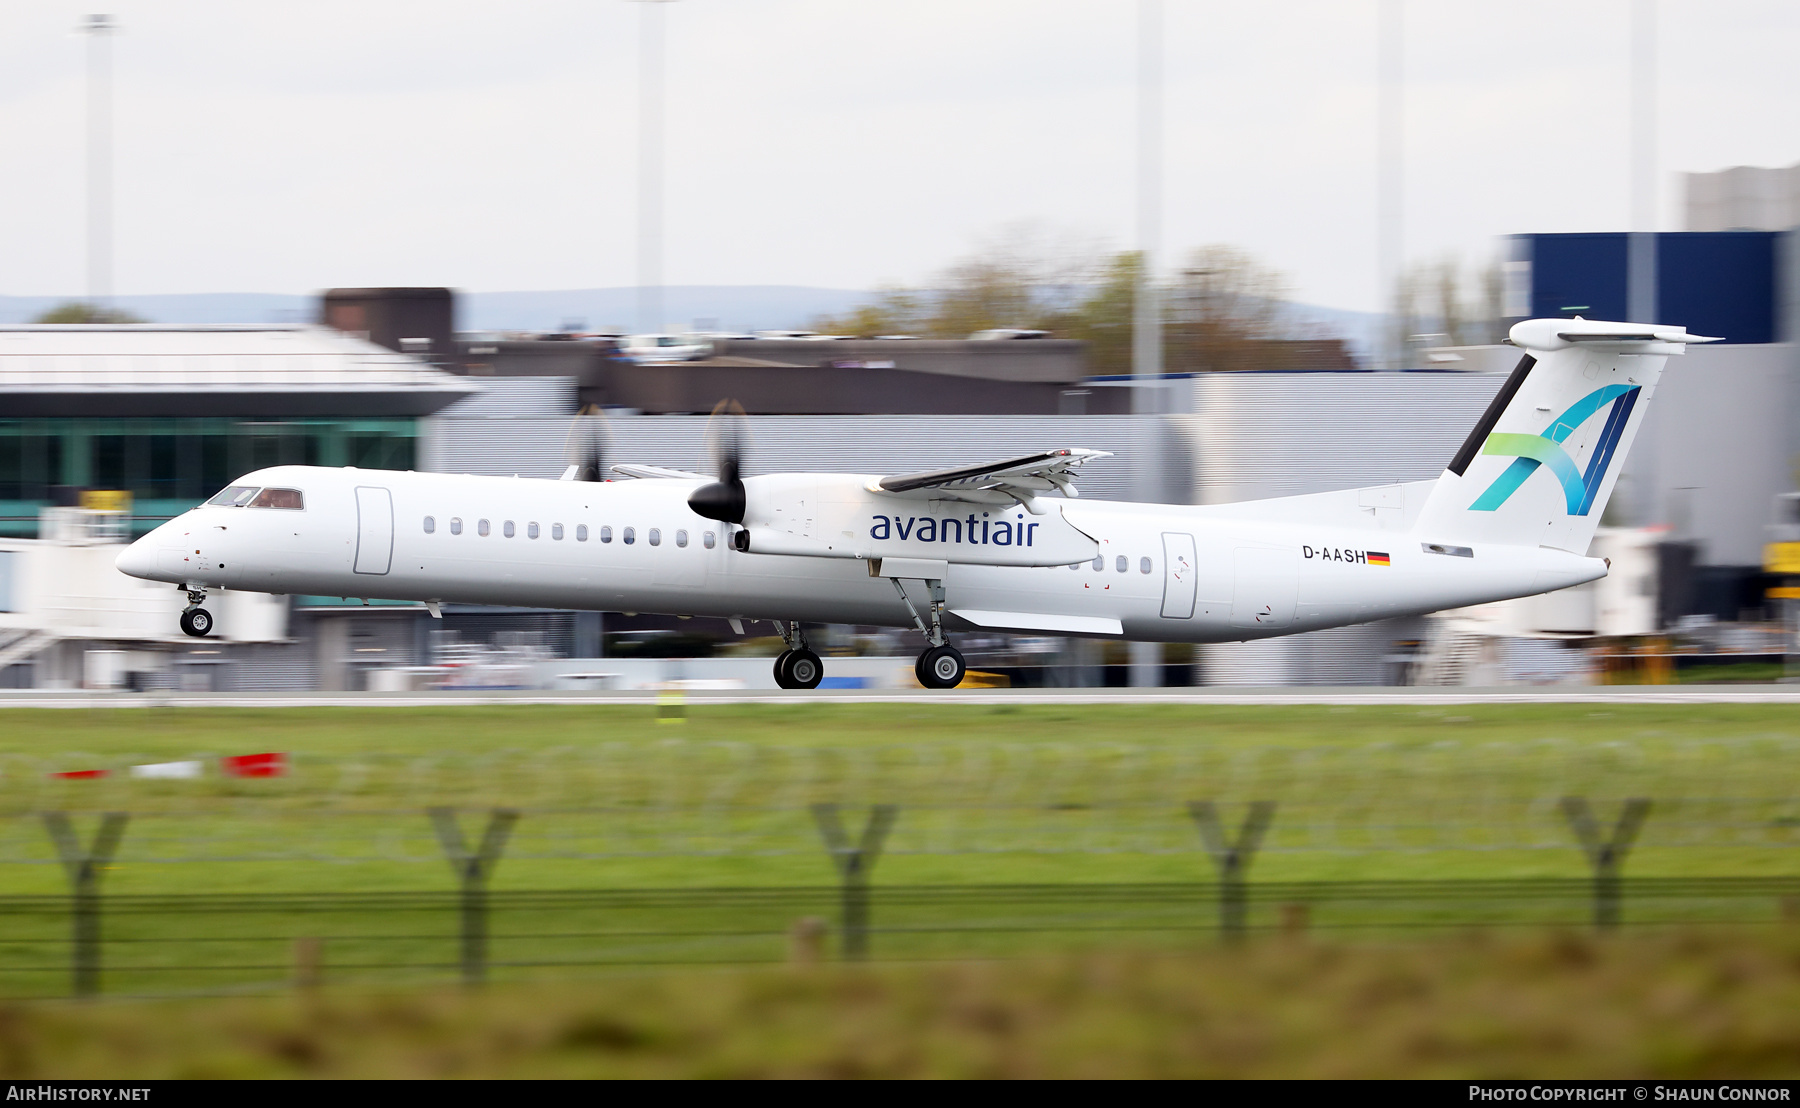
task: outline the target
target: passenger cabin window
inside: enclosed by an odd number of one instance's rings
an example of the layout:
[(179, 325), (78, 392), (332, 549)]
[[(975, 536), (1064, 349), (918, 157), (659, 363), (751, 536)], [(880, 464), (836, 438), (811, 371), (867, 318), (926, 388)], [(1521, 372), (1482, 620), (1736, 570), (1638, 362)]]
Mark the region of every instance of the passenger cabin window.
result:
[(478, 523), (478, 534), (482, 537), (487, 537), (490, 533), (490, 522), (486, 519), (481, 519)]
[(1095, 557), (1092, 563), (1092, 567), (1096, 572), (1100, 572), (1104, 570), (1105, 562), (1104, 554)]
[(600, 529), (599, 539), (603, 543), (610, 543), (613, 539), (613, 532), (610, 525), (603, 525)]
[(210, 505), (240, 507), (245, 505), (256, 495), (258, 488), (254, 486), (232, 486), (224, 489), (206, 502)]
[(714, 549), (716, 544), (716, 535), (711, 530), (703, 533), (703, 545), (705, 549)]
[(507, 520), (503, 522), (503, 536), (509, 538), (515, 537), (516, 529), (514, 521)]
[(676, 531), (676, 544), (678, 548), (685, 548), (688, 544), (688, 534), (685, 529)]
[(1116, 557), (1115, 566), (1116, 571), (1120, 573), (1124, 573), (1128, 571), (1128, 556), (1120, 555)]
[(450, 533), (453, 535), (461, 535), (463, 527), (461, 517), (453, 517), (450, 522)]
[(622, 539), (623, 543), (629, 545), (635, 543), (635, 530), (631, 527), (624, 527), (622, 534)]
[(259, 508), (271, 508), (293, 510), (303, 510), (303, 495), (299, 490), (291, 489), (268, 488), (263, 490), (248, 506)]
[(527, 534), (530, 539), (536, 539), (540, 537), (540, 525), (535, 521), (530, 521), (527, 526)]
[(582, 524), (577, 526), (576, 531), (576, 540), (579, 542), (586, 542), (589, 538), (588, 525)]
[(661, 533), (659, 528), (651, 528), (648, 532), (648, 539), (649, 545), (655, 546), (659, 546), (661, 541)]
[(435, 531), (435, 517), (427, 515), (423, 521), (423, 529), (426, 534), (433, 534)]
[(552, 525), (551, 535), (553, 540), (559, 541), (564, 538), (564, 526), (560, 523), (556, 523)]
[(1144, 557), (1140, 559), (1140, 573), (1148, 575), (1152, 573), (1153, 567), (1152, 560), (1148, 557)]

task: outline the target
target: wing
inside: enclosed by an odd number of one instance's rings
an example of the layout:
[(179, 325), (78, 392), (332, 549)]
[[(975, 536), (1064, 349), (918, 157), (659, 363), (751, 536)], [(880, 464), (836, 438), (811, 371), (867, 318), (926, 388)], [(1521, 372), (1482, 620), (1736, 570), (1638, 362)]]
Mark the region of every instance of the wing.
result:
[(630, 477), (642, 479), (671, 479), (713, 481), (712, 477), (697, 473), (662, 467), (633, 464), (621, 464), (610, 467), (614, 472)]
[(1057, 489), (1069, 498), (1078, 495), (1073, 485), (1074, 471), (1090, 460), (1111, 456), (1110, 452), (1072, 448), (953, 469), (905, 474), (883, 477), (872, 486), (875, 491), (897, 493), (931, 490), (950, 497), (989, 502), (997, 496), (1027, 503), (1038, 493)]

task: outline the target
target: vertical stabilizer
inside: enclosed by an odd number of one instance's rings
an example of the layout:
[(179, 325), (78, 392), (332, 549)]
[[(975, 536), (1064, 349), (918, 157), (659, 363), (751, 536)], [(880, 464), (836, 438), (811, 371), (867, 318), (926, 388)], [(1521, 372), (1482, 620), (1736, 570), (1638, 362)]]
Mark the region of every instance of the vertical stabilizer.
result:
[(1536, 319), (1513, 326), (1509, 338), (1525, 355), (1436, 484), (1415, 527), (1422, 541), (1546, 546), (1585, 555), (1668, 356), (1683, 353), (1687, 343), (1718, 340), (1688, 334), (1678, 327), (1577, 320)]

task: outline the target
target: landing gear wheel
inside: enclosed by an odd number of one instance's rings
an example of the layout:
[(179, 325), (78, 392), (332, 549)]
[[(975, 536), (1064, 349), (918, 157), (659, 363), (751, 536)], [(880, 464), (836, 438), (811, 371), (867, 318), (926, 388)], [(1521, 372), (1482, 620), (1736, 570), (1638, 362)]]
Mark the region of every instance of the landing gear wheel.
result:
[(778, 687), (785, 689), (795, 687), (790, 682), (787, 672), (787, 666), (794, 652), (790, 650), (783, 650), (775, 659), (773, 669), (774, 677)]
[(823, 676), (822, 662), (818, 655), (809, 649), (804, 648), (790, 652), (786, 667), (787, 687), (799, 689), (815, 689), (820, 684)]
[(180, 627), (183, 632), (192, 637), (206, 637), (213, 628), (213, 616), (203, 608), (195, 607), (184, 610), (180, 617)]
[(961, 654), (952, 646), (946, 644), (928, 649), (919, 656), (914, 669), (922, 686), (929, 689), (950, 689), (960, 684), (966, 673), (966, 664)]

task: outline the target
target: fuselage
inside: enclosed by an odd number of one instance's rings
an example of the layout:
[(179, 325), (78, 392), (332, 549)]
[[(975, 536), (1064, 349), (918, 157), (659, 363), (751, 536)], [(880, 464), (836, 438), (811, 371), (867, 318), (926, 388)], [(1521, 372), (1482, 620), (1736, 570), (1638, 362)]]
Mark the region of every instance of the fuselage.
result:
[[(677, 479), (590, 482), (285, 466), (249, 473), (235, 484), (250, 490), (296, 490), (301, 507), (202, 505), (153, 530), (119, 557), (122, 572), (181, 586), (334, 596), (912, 627), (913, 618), (891, 580), (873, 576), (867, 559), (742, 552), (733, 548), (730, 526), (694, 514), (686, 500), (701, 482)], [(1054, 510), (1093, 542), (1093, 555), (1071, 565), (1020, 567), (953, 562), (944, 577), (947, 626), (1110, 634), (1141, 641), (1206, 642), (1259, 638), (1521, 596), (1602, 577), (1603, 563), (1565, 551), (1519, 545), (1446, 546), (1405, 526), (1362, 525), (1263, 518), (1231, 508), (1056, 500)], [(986, 621), (960, 620), (957, 611), (985, 613)]]

